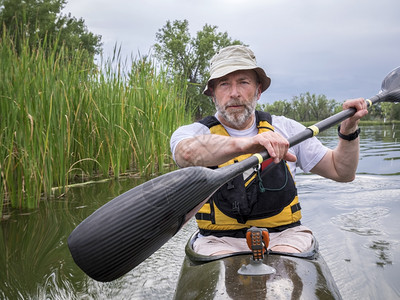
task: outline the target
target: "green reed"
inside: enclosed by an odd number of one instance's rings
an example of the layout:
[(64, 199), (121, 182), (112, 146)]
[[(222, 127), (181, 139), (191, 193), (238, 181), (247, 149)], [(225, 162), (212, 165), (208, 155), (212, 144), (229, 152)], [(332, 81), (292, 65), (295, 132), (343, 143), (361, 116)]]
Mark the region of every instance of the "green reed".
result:
[(37, 49), (30, 49), (27, 42), (16, 54), (11, 38), (3, 35), (0, 45), (0, 185), (0, 217), (3, 203), (9, 203), (11, 207), (30, 208), (37, 207), (40, 199), (51, 196), (53, 187), (64, 187), (64, 193), (68, 184), (100, 177), (118, 177), (127, 172), (136, 172), (146, 176), (170, 170), (172, 162), (169, 147), (169, 138), (174, 129), (188, 120), (189, 116), (185, 111), (185, 83), (174, 81), (148, 58), (131, 59), (131, 63), (123, 62), (116, 50), (114, 58), (103, 61), (96, 69), (83, 51), (68, 52), (65, 48), (58, 52), (46, 53), (40, 45)]

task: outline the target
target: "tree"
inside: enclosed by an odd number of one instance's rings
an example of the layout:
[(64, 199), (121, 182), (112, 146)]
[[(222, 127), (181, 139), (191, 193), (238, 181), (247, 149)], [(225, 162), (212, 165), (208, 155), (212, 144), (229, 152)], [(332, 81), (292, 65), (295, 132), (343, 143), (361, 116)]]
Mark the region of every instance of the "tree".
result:
[(308, 93), (303, 93), (298, 96), (294, 96), (290, 102), (284, 100), (276, 101), (272, 104), (263, 104), (259, 106), (260, 109), (268, 112), (275, 115), (282, 115), (300, 122), (316, 121), (324, 119), (330, 116), (336, 112), (340, 106), (334, 99), (328, 100), (325, 95), (317, 95)]
[(171, 76), (178, 79), (185, 80), (189, 83), (187, 92), (188, 102), (188, 108), (195, 109), (195, 117), (199, 118), (204, 115), (213, 113), (214, 106), (208, 97), (201, 95), (209, 76), (209, 61), (219, 49), (231, 45), (244, 44), (240, 41), (231, 39), (226, 32), (222, 33), (217, 31), (218, 26), (213, 26), (206, 24), (203, 26), (202, 30), (197, 32), (195, 37), (191, 37), (189, 30), (189, 25), (187, 20), (182, 21), (176, 20), (172, 22), (167, 20), (167, 24), (156, 33), (156, 43), (154, 47), (156, 58), (169, 68)]
[(280, 101), (276, 101), (272, 104), (262, 104), (258, 106), (257, 107), (258, 110), (262, 110), (274, 115), (280, 115), (289, 117), (293, 116), (293, 109), (291, 103), (285, 100), (278, 100)]
[(337, 105), (338, 105), (334, 99), (328, 100), (325, 95), (319, 95), (311, 94), (307, 92), (294, 97), (293, 96), (292, 103), (293, 111), (294, 115), (293, 118), (300, 121), (317, 121), (328, 117), (333, 114)]
[(5, 32), (16, 42), (16, 48), (18, 52), (22, 39), (27, 39), (32, 50), (39, 44), (44, 45), (50, 49), (57, 47), (61, 48), (62, 43), (69, 50), (74, 51), (78, 49), (85, 49), (89, 55), (93, 57), (101, 52), (101, 36), (89, 32), (82, 19), (77, 19), (70, 14), (66, 15), (61, 14), (61, 10), (65, 7), (66, 0), (0, 0), (0, 37), (3, 37)]
[(392, 120), (400, 120), (400, 104), (398, 103), (380, 103), (380, 105), (382, 112), (382, 118), (385, 120), (391, 121)]

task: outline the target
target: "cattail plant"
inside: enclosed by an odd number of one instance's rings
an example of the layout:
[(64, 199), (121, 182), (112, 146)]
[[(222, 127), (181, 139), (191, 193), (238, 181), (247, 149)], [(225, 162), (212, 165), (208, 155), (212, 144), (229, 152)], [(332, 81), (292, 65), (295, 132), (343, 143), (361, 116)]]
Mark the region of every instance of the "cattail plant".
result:
[(114, 57), (96, 66), (84, 51), (68, 51), (65, 46), (50, 52), (40, 45), (33, 49), (24, 41), (16, 52), (12, 38), (5, 33), (1, 38), (0, 47), (0, 211), (6, 203), (11, 208), (34, 208), (38, 206), (41, 199), (50, 197), (55, 186), (64, 194), (69, 184), (96, 178), (117, 178), (128, 172), (134, 172), (146, 177), (170, 170), (173, 166), (169, 149), (169, 137), (176, 127), (188, 121), (189, 115), (185, 110), (185, 93), (186, 83), (171, 78), (148, 57), (140, 57), (123, 63), (118, 51), (114, 52)]

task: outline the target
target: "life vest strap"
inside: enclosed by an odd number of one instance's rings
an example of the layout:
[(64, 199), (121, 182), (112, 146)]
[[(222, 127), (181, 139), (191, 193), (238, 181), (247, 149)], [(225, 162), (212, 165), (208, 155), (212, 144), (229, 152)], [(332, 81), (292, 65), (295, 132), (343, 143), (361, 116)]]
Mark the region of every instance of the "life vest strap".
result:
[(202, 220), (211, 221), (211, 214), (203, 213), (196, 213), (195, 218), (198, 220)]
[(301, 208), (300, 203), (296, 203), (295, 205), (291, 206), (291, 210), (293, 214), (296, 212), (301, 210)]

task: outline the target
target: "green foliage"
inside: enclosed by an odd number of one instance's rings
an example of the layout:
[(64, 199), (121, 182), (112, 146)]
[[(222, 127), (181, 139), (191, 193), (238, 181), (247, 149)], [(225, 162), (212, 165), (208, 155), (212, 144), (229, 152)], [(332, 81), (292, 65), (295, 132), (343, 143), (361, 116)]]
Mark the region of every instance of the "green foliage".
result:
[(389, 121), (394, 120), (400, 120), (400, 103), (381, 103), (380, 106), (382, 114), (382, 118)]
[(319, 95), (311, 94), (308, 92), (298, 96), (294, 96), (290, 103), (286, 100), (275, 101), (273, 104), (264, 104), (260, 106), (261, 109), (275, 115), (282, 115), (300, 122), (317, 121), (328, 117), (336, 112), (338, 106), (340, 106), (335, 100), (331, 99), (332, 100), (327, 99), (325, 95)]
[[(339, 112), (342, 111), (342, 105), (334, 100), (328, 100), (325, 95), (317, 95), (307, 92), (293, 97), (291, 101), (283, 100), (276, 101), (271, 104), (266, 104), (258, 105), (258, 109), (263, 110), (275, 115), (281, 115), (298, 121), (299, 122), (314, 122), (319, 121)], [(369, 114), (363, 118), (363, 121), (384, 120), (391, 121), (396, 120), (400, 120), (400, 104), (390, 103), (380, 103), (368, 108)]]
[(38, 47), (40, 45), (50, 53), (55, 48), (59, 51), (63, 46), (72, 51), (83, 49), (87, 51), (87, 55), (92, 58), (101, 52), (101, 36), (89, 32), (84, 23), (84, 19), (77, 19), (70, 14), (66, 15), (60, 14), (66, 3), (66, 0), (0, 0), (0, 36), (3, 36), (6, 31), (11, 36), (15, 42), (15, 46), (17, 53), (21, 53), (21, 47), (25, 45), (24, 41), (27, 40), (31, 49)]
[(92, 68), (92, 60), (84, 55), (84, 50), (72, 51), (61, 47), (59, 51), (55, 49), (50, 53), (40, 47), (31, 49), (26, 39), (18, 56), (16, 53), (13, 40), (4, 36), (0, 48), (0, 217), (3, 200), (12, 207), (28, 208), (36, 207), (42, 197), (50, 197), (54, 192), (53, 187), (60, 187), (57, 191), (65, 192), (69, 184), (96, 178), (118, 177), (127, 172), (136, 172), (146, 176), (165, 172), (174, 166), (169, 149), (169, 137), (179, 125), (189, 122), (185, 109), (185, 83), (171, 81), (165, 72), (156, 67), (149, 59), (140, 58), (132, 63), (132, 69), (125, 70), (117, 54), (112, 60), (106, 60), (97, 70)]
[(195, 109), (195, 115), (198, 119), (203, 115), (212, 114), (215, 109), (211, 99), (201, 94), (209, 76), (209, 62), (218, 50), (230, 45), (244, 44), (240, 41), (231, 39), (226, 32), (217, 32), (218, 27), (205, 24), (202, 29), (196, 33), (196, 36), (192, 37), (189, 32), (189, 24), (187, 20), (182, 21), (176, 20), (172, 22), (168, 21), (156, 34), (156, 39), (157, 43), (154, 45), (155, 55), (164, 65), (168, 67), (169, 74), (177, 80), (185, 80), (189, 83), (187, 93), (189, 109)]

